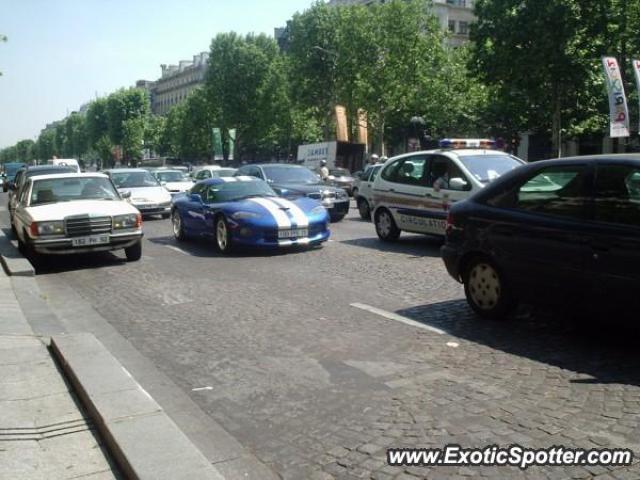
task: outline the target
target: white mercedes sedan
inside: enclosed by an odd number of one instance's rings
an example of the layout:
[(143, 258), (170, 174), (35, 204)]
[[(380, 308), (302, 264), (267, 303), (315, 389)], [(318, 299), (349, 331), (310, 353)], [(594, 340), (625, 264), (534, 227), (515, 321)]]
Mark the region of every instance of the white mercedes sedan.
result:
[(81, 174), (60, 174), (39, 176), (30, 178), (21, 190), (14, 216), (14, 224), (20, 249), (29, 256), (34, 257), (40, 254), (69, 254), (124, 249), (128, 261), (136, 261), (141, 258), (142, 220), (140, 212), (128, 202), (123, 199), (107, 176), (99, 173), (85, 173)]

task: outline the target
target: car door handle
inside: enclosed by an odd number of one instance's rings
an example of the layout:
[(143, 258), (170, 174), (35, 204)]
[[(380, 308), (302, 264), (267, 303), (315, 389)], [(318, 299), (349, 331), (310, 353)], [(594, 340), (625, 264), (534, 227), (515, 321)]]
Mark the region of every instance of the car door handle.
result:
[(426, 195), (425, 193), (425, 197), (430, 198), (434, 198), (434, 197), (431, 193), (427, 193)]
[(390, 190), (389, 188), (389, 192), (395, 192), (395, 189), (391, 188)]

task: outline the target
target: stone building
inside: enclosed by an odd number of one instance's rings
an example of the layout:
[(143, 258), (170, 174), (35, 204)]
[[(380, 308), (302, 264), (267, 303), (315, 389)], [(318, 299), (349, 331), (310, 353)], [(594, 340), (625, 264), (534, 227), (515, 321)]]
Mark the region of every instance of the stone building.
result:
[[(473, 12), (473, 0), (432, 0), (433, 6), (433, 12), (437, 17), (443, 29), (449, 32), (448, 44), (452, 46), (458, 46), (465, 43), (469, 40), (469, 25), (474, 22), (476, 18)], [(368, 5), (377, 2), (384, 2), (384, 0), (330, 0), (327, 4), (336, 6), (360, 3)]]
[(140, 80), (136, 82), (136, 87), (148, 90), (150, 94), (152, 112), (159, 115), (163, 115), (167, 114), (170, 108), (180, 103), (186, 99), (190, 92), (204, 84), (208, 61), (209, 54), (206, 52), (202, 52), (194, 56), (192, 60), (185, 60), (181, 61), (176, 65), (161, 65), (161, 76), (157, 81)]

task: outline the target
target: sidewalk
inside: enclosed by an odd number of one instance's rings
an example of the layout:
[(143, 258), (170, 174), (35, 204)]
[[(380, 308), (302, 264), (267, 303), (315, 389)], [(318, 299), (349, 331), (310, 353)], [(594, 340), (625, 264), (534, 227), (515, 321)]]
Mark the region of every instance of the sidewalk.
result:
[(52, 357), (45, 343), (48, 339), (35, 336), (24, 316), (13, 291), (10, 279), (0, 267), (0, 478), (16, 480), (63, 479), (104, 480), (121, 478), (102, 445), (91, 421), (83, 412)]

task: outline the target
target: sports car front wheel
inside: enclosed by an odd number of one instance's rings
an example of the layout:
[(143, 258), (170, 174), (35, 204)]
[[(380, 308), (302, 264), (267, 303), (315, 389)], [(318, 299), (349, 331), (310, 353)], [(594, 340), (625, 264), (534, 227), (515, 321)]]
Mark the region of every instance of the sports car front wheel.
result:
[(171, 217), (174, 236), (176, 240), (181, 241), (185, 239), (184, 229), (180, 215), (177, 210), (174, 210)]
[(220, 216), (216, 222), (215, 237), (215, 241), (218, 251), (223, 254), (229, 253), (232, 249), (232, 241), (228, 225), (224, 217)]

